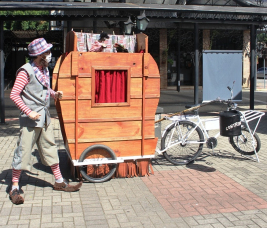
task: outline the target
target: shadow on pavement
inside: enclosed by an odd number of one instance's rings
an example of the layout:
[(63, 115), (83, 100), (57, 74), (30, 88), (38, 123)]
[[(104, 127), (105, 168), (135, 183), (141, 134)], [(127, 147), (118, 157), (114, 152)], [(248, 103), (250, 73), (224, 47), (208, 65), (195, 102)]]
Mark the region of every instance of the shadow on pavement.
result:
[[(25, 186), (28, 185), (30, 185), (40, 187), (51, 187), (52, 189), (53, 185), (47, 181), (29, 175), (36, 175), (39, 175), (28, 171), (24, 171), (21, 173), (20, 182), (19, 180), (20, 185), (20, 189)], [(12, 179), (11, 180), (12, 174), (12, 169), (6, 169), (8, 170), (3, 170), (1, 174), (0, 175), (0, 183), (4, 185), (8, 185), (6, 187), (6, 192), (9, 193), (11, 187)]]
[(192, 169), (203, 172), (215, 172), (216, 170), (216, 169), (212, 167), (199, 164), (196, 164), (192, 163), (185, 166), (188, 167), (186, 168)]

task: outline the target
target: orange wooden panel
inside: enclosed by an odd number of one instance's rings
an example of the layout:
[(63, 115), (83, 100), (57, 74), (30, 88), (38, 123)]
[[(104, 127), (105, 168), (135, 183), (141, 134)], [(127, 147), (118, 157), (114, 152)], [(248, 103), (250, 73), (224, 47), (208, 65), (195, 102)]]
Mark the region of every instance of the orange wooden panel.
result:
[(145, 97), (148, 98), (157, 98), (155, 97), (159, 98), (160, 96), (160, 78), (154, 78), (148, 77), (146, 81), (145, 90)]
[(130, 97), (133, 98), (142, 98), (142, 78), (133, 78), (132, 76), (131, 80), (130, 91)]
[(76, 51), (77, 49), (77, 36), (76, 36), (74, 31), (70, 31), (67, 33), (66, 40), (66, 44), (65, 48), (66, 46), (65, 51), (67, 52)]
[[(89, 100), (79, 100), (79, 112), (78, 110), (79, 121), (85, 121), (89, 122), (100, 121), (113, 121), (119, 118), (124, 120), (131, 119), (141, 119), (141, 99), (133, 99), (131, 102), (131, 106), (127, 107), (103, 107), (91, 108), (91, 101)], [(69, 122), (74, 121), (75, 113), (74, 114), (75, 105), (75, 101), (73, 100), (61, 100), (61, 107), (63, 115), (64, 120), (65, 122)]]
[(79, 72), (79, 68), (80, 54), (79, 52), (72, 52), (70, 53), (71, 55), (71, 75), (74, 76), (78, 76)]
[(149, 55), (149, 63), (148, 67), (149, 73), (150, 78), (151, 76), (156, 77), (160, 77), (160, 75), (159, 71), (158, 66), (154, 59), (150, 54), (145, 54), (148, 55)]
[[(139, 121), (127, 121), (123, 122), (106, 122), (102, 124), (97, 123), (99, 122), (87, 123), (78, 123), (78, 138), (81, 139), (86, 139), (93, 140), (95, 139), (100, 140), (101, 138), (105, 139), (116, 140), (116, 138), (123, 138), (136, 137), (141, 136), (141, 122)], [(75, 124), (73, 123), (65, 123), (66, 134), (69, 141), (70, 140), (75, 138), (74, 131), (75, 133)]]
[(155, 153), (156, 148), (158, 140), (158, 138), (153, 138), (155, 139), (145, 139), (144, 142), (144, 155), (154, 155)]
[(154, 119), (155, 117), (155, 115), (158, 104), (159, 99), (157, 98), (153, 99), (145, 99), (145, 107), (146, 105), (145, 114), (145, 119)]
[[(58, 83), (58, 90), (59, 90), (63, 91), (64, 97), (63, 95), (63, 99), (75, 99), (75, 78), (73, 77), (69, 78), (61, 78)], [(78, 93), (79, 100), (80, 99), (91, 99), (91, 78), (79, 78)]]
[(78, 94), (78, 98), (81, 99), (91, 99), (91, 78), (79, 78), (79, 82), (78, 89), (79, 89)]
[(144, 130), (145, 139), (150, 138), (155, 138), (155, 121), (154, 119), (152, 120), (147, 120), (144, 122), (145, 126)]
[(65, 58), (61, 65), (59, 72), (59, 78), (66, 77), (71, 77), (71, 54), (69, 53)]
[(148, 44), (146, 40), (147, 37), (148, 39), (148, 36), (143, 33), (138, 33), (140, 34), (136, 34), (137, 42), (137, 52), (140, 52), (142, 50), (146, 50), (147, 52), (148, 48)]
[(60, 69), (60, 73), (61, 77), (70, 77), (72, 71), (73, 75), (77, 75), (77, 69), (80, 76), (85, 74), (91, 76), (91, 66), (98, 68), (102, 66), (105, 67), (111, 67), (115, 69), (118, 67), (122, 68), (124, 67), (129, 68), (130, 66), (131, 72), (131, 77), (141, 77), (143, 69), (143, 54), (139, 53), (103, 53), (85, 52), (81, 53), (77, 52), (72, 52), (67, 55)]
[(65, 50), (66, 52), (70, 52), (70, 46), (69, 48), (70, 44), (70, 35), (71, 34), (67, 33), (65, 43)]
[[(79, 143), (78, 146), (78, 150), (75, 157), (75, 148), (74, 144), (68, 144), (69, 146), (69, 148), (72, 159), (79, 159), (83, 151), (87, 148), (91, 146), (96, 144), (100, 144), (105, 145), (111, 148), (116, 155), (117, 157), (134, 156), (140, 156), (141, 154), (141, 140), (134, 140), (130, 141), (116, 141), (108, 142), (88, 143)], [(156, 146), (154, 149), (155, 150)]]
[(75, 120), (75, 100), (61, 100), (60, 103), (61, 110), (62, 114), (61, 114), (64, 122), (65, 124), (66, 120), (72, 120), (73, 123)]
[[(105, 145), (109, 147), (110, 147), (117, 157), (142, 156), (141, 155), (141, 140), (134, 140), (130, 141), (123, 141), (103, 142), (96, 143), (99, 144)], [(91, 146), (97, 144), (95, 143), (79, 143), (78, 146), (78, 150), (75, 157), (75, 148), (74, 144), (68, 144), (70, 152), (71, 158), (74, 159), (79, 159), (83, 151), (87, 148)], [(154, 155), (158, 140), (158, 138), (153, 138), (155, 139), (145, 139), (144, 154), (145, 155)]]
[(71, 78), (59, 78), (58, 83), (58, 89), (59, 91), (63, 91), (63, 100), (66, 99), (75, 99), (75, 78), (73, 77)]
[(90, 68), (91, 66), (98, 69), (101, 69), (101, 66), (105, 67), (109, 67), (113, 68), (113, 69), (126, 67), (128, 70), (129, 66), (131, 70), (131, 76), (134, 77), (141, 77), (142, 75), (142, 58), (143, 54), (137, 53), (104, 53), (100, 52), (96, 53), (92, 52), (83, 52), (79, 57), (79, 74), (84, 74), (88, 73), (90, 74), (92, 73)]
[(79, 76), (85, 74), (89, 74), (87, 75), (91, 76), (92, 65), (92, 61), (97, 58), (98, 58), (99, 53), (93, 52), (86, 53), (82, 52), (84, 53), (80, 53), (79, 60)]
[(146, 53), (144, 53), (143, 62), (143, 76), (149, 76), (149, 66), (150, 58), (150, 54)]
[(53, 70), (52, 82), (52, 86), (51, 88), (55, 91), (57, 91), (57, 87), (58, 77), (59, 71), (61, 64), (62, 63), (65, 56), (64, 54), (59, 57)]
[(56, 102), (57, 113), (58, 115), (60, 126), (63, 139), (64, 143), (65, 144), (66, 144), (67, 138), (66, 134), (65, 127), (63, 120), (62, 114), (60, 106), (58, 102)]

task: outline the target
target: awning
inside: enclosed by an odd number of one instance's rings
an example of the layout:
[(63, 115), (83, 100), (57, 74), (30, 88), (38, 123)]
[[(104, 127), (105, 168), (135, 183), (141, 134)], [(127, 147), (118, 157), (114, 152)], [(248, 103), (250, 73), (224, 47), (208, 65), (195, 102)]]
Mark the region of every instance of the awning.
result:
[(154, 4), (144, 4), (122, 3), (97, 3), (75, 2), (4, 2), (0, 1), (0, 9), (3, 10), (39, 10), (86, 10), (84, 9), (93, 10), (98, 10), (105, 9), (125, 11), (148, 10), (172, 11), (176, 12), (201, 13), (223, 13), (246, 14), (263, 15), (267, 16), (267, 7), (239, 7), (225, 6), (191, 5), (176, 5)]
[(205, 23), (212, 23), (216, 22), (232, 24), (240, 24), (238, 23), (248, 24), (252, 23), (262, 25), (267, 23), (267, 7), (240, 7), (224, 6), (190, 5), (141, 4), (125, 3), (97, 3), (75, 2), (0, 2), (0, 11), (29, 10), (49, 10), (55, 12), (50, 15), (32, 15), (28, 16), (16, 15), (0, 15), (0, 20), (6, 21), (9, 20), (41, 20), (54, 21), (59, 20), (63, 21), (70, 20), (84, 20), (91, 18), (101, 20), (126, 20), (130, 14), (139, 15), (144, 9), (147, 17), (153, 19), (153, 21), (162, 20), (172, 22), (188, 22), (194, 23), (198, 22)]

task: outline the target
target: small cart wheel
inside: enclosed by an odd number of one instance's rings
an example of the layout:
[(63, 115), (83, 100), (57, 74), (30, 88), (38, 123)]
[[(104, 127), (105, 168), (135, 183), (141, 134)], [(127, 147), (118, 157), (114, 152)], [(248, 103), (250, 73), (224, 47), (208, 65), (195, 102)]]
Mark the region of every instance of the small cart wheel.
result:
[[(108, 180), (112, 177), (116, 170), (117, 166), (117, 164), (98, 164), (94, 165), (89, 165), (81, 166), (79, 167), (80, 171), (80, 172), (85, 179), (89, 181), (94, 183), (98, 183), (103, 182)], [(102, 160), (106, 158), (112, 158), (110, 159), (115, 160), (117, 159), (115, 153), (107, 146), (100, 144), (96, 144), (85, 149), (81, 155), (78, 162), (82, 162), (86, 159), (92, 159), (96, 161), (99, 160), (97, 159)]]

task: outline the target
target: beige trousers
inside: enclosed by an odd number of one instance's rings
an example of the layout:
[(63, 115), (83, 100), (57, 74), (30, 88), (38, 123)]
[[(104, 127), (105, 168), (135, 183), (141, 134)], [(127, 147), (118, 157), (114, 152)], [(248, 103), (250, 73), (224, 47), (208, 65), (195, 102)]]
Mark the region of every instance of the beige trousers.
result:
[(38, 151), (41, 159), (42, 164), (49, 166), (59, 163), (58, 153), (57, 148), (55, 142), (53, 128), (52, 124), (48, 124), (50, 125), (42, 128), (32, 127), (22, 127), (20, 131), (20, 135), (17, 143), (17, 147), (14, 152), (14, 155), (12, 164), (12, 168), (19, 170), (30, 170), (31, 166), (31, 160), (32, 150), (35, 143), (37, 144)]

